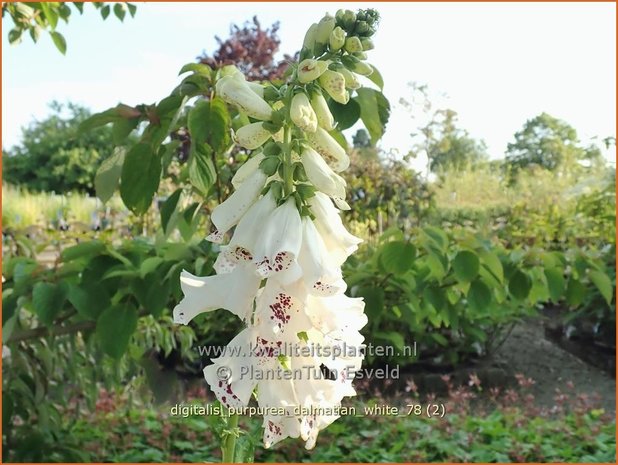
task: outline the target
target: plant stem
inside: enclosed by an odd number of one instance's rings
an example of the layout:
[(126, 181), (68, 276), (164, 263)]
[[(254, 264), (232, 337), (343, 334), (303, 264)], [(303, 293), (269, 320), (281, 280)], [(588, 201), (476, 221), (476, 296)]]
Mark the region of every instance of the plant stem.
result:
[(235, 448), (237, 436), (234, 430), (238, 427), (239, 415), (235, 414), (234, 415), (230, 415), (228, 423), (228, 429), (230, 430), (225, 439), (222, 449), (222, 463), (235, 463), (234, 456), (235, 458)]
[(289, 125), (287, 123), (284, 127), (283, 157), (283, 166), (284, 196), (291, 195), (293, 188), (293, 169), (292, 164), (291, 141), (291, 133)]

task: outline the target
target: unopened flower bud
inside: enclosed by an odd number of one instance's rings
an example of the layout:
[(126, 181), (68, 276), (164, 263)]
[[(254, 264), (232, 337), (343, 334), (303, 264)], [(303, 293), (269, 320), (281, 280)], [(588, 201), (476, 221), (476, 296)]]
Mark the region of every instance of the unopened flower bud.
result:
[(341, 27), (337, 26), (333, 30), (330, 35), (329, 44), (331, 52), (335, 52), (339, 50), (344, 46), (346, 37), (345, 31)]
[(374, 49), (375, 47), (373, 42), (370, 38), (364, 37), (365, 38), (361, 38), (361, 43), (364, 51), (368, 51)]
[(225, 102), (236, 105), (250, 116), (257, 119), (264, 120), (269, 120), (272, 115), (272, 109), (268, 103), (255, 93), (249, 86), (246, 81), (238, 79), (234, 76), (228, 75), (218, 80), (215, 87), (217, 95), (222, 98)]
[(335, 123), (334, 118), (323, 95), (320, 93), (314, 93), (311, 98), (311, 104), (314, 110), (317, 117), (318, 125), (327, 131), (331, 131), (335, 127)]
[(345, 49), (348, 53), (352, 53), (356, 52), (363, 51), (363, 48), (360, 40), (358, 37), (352, 36), (354, 37), (348, 37), (345, 42)]
[(314, 57), (315, 44), (316, 40), (315, 38), (318, 27), (318, 23), (313, 23), (309, 28), (306, 33), (304, 38), (303, 45), (301, 53), (301, 57)]
[(372, 66), (367, 63), (363, 61), (358, 61), (358, 62), (354, 64), (353, 68), (352, 68), (354, 72), (362, 75), (367, 76), (371, 75), (373, 73), (373, 69)]
[(342, 13), (337, 17), (338, 22), (345, 30), (351, 32), (356, 22), (356, 15), (353, 11), (349, 10), (344, 11), (340, 10), (338, 11)]
[(310, 82), (318, 78), (326, 71), (328, 67), (328, 63), (324, 61), (320, 61), (312, 59), (305, 59), (299, 64), (298, 73), (298, 78), (301, 83), (305, 84)]
[(345, 82), (345, 87), (351, 89), (357, 89), (361, 86), (355, 74), (345, 68), (342, 68), (337, 71), (344, 76)]
[(327, 70), (320, 76), (319, 81), (320, 85), (324, 88), (333, 100), (344, 105), (348, 103), (349, 99), (349, 94), (345, 87), (345, 78), (341, 73), (331, 70)]
[(272, 135), (268, 130), (264, 128), (262, 122), (256, 122), (243, 126), (236, 132), (235, 137), (236, 142), (243, 147), (250, 150), (256, 149), (265, 143)]
[(357, 21), (356, 24), (355, 29), (355, 33), (362, 35), (366, 34), (370, 29), (369, 24), (365, 21)]
[(307, 138), (311, 147), (320, 154), (332, 169), (336, 172), (340, 172), (348, 168), (350, 161), (348, 156), (343, 148), (330, 134), (320, 127), (318, 127), (315, 133), (311, 133), (307, 134)]
[(316, 33), (315, 38), (316, 43), (325, 45), (328, 44), (331, 33), (334, 30), (336, 21), (334, 17), (328, 14), (327, 14), (319, 21)]
[(311, 132), (315, 132), (318, 124), (317, 115), (312, 107), (306, 94), (302, 93), (298, 93), (293, 97), (290, 112), (290, 116), (295, 125), (304, 131)]

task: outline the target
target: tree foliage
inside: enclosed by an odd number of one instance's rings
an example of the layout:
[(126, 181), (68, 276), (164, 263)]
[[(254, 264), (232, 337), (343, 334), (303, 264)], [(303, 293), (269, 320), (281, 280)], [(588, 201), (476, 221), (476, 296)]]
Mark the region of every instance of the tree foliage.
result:
[(32, 190), (61, 192), (80, 191), (94, 194), (94, 177), (96, 170), (102, 159), (111, 154), (113, 146), (113, 129), (108, 127), (101, 128), (91, 132), (78, 133), (78, 126), (91, 115), (89, 110), (79, 105), (71, 103), (63, 104), (53, 101), (50, 105), (52, 112), (50, 116), (23, 129), (21, 145), (14, 147), (3, 153), (3, 168), (4, 180), (10, 183), (22, 185)]
[(576, 130), (567, 123), (546, 113), (542, 113), (526, 122), (521, 130), (514, 135), (514, 142), (508, 144), (506, 155), (506, 162), (516, 170), (532, 165), (537, 165), (550, 170), (554, 170), (562, 164), (586, 161), (593, 162), (602, 158), (599, 148), (592, 145), (587, 147), (583, 146), (578, 137)]
[[(55, 46), (62, 54), (66, 53), (67, 45), (64, 36), (56, 30), (60, 19), (67, 23), (72, 12), (71, 3), (67, 2), (2, 2), (2, 18), (8, 13), (13, 23), (13, 27), (8, 34), (9, 43), (14, 44), (20, 43), (24, 33), (28, 32), (35, 44), (44, 30), (48, 32)], [(122, 22), (128, 12), (132, 18), (135, 14), (137, 7), (129, 2), (117, 2), (112, 5), (104, 2), (91, 2), (92, 6), (99, 11), (104, 21), (112, 12)], [(72, 2), (72, 7), (82, 15), (85, 2)]]
[(215, 69), (228, 65), (234, 65), (251, 81), (273, 80), (280, 79), (288, 68), (287, 61), (295, 59), (288, 55), (284, 55), (284, 61), (277, 63), (274, 55), (279, 51), (280, 40), (277, 34), (279, 27), (279, 22), (275, 22), (270, 28), (263, 29), (257, 17), (253, 17), (252, 22), (245, 22), (243, 26), (234, 25), (230, 26), (230, 35), (226, 40), (216, 37), (219, 48), (211, 55), (205, 52), (198, 59), (200, 63), (205, 64)]

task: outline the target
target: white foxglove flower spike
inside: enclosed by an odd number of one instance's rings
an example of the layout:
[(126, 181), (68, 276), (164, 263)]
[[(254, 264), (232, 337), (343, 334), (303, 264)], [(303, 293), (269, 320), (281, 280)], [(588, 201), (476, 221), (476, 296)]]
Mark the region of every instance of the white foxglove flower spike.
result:
[(346, 181), (332, 170), (320, 155), (312, 149), (307, 147), (303, 151), (301, 155), (301, 161), (305, 170), (308, 179), (317, 189), (332, 198), (343, 200), (346, 195)]

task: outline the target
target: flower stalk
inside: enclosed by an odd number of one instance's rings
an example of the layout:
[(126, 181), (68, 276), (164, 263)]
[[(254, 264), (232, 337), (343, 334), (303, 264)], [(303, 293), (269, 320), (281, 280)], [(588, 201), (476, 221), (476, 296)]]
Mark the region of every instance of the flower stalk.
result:
[[(348, 298), (341, 270), (342, 263), (357, 249), (361, 240), (347, 231), (340, 216), (341, 210), (351, 209), (346, 200), (346, 183), (339, 173), (348, 168), (351, 159), (336, 138), (337, 123), (329, 107), (329, 100), (345, 106), (361, 84), (357, 75), (368, 75), (374, 69), (365, 62), (363, 41), (373, 36), (379, 18), (374, 10), (362, 10), (357, 13), (341, 10), (334, 16), (326, 15), (307, 32), (299, 60), (289, 80), (280, 86), (247, 83), (239, 71), (229, 66), (216, 85), (217, 94), (241, 113), (256, 120), (238, 129), (234, 137), (237, 144), (254, 152), (231, 180), (236, 191), (212, 211), (211, 219), (214, 229), (206, 239), (222, 245), (213, 267), (217, 275), (200, 278), (184, 271), (180, 277), (184, 297), (174, 310), (174, 321), (186, 325), (198, 314), (223, 308), (234, 313), (246, 326), (228, 345), (229, 350), (204, 369), (205, 379), (221, 404), (231, 409), (246, 407), (253, 398), (267, 411), (281, 409), (285, 414), (264, 414), (264, 447), (269, 447), (288, 437), (303, 439), (308, 450), (315, 446), (318, 433), (338, 418), (338, 413), (319, 413), (336, 410), (344, 398), (356, 394), (352, 382), (363, 361), (361, 328), (367, 323), (363, 298)], [(236, 441), (239, 434), (237, 414), (228, 418), (222, 449), (224, 463), (236, 460)], [(341, 354), (341, 346), (358, 347), (355, 354)], [(291, 353), (281, 352), (281, 347), (294, 347)], [(320, 347), (318, 352), (305, 349)]]

